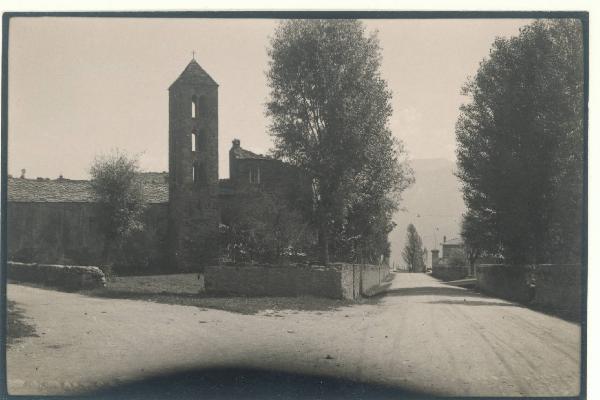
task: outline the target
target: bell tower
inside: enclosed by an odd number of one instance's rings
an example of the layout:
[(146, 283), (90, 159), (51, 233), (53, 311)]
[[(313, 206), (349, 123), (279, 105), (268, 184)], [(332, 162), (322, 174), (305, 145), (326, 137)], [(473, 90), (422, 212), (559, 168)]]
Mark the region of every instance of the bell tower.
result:
[(219, 221), (218, 206), (218, 85), (197, 62), (194, 58), (169, 88), (169, 232), (168, 236), (171, 260), (181, 271), (198, 271), (205, 265), (215, 263), (218, 256), (218, 226)]

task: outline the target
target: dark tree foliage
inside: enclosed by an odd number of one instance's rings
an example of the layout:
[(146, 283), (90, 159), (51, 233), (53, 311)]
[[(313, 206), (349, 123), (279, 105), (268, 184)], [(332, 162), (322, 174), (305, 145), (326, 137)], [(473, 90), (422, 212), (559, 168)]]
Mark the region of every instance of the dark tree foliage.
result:
[(502, 255), (507, 262), (516, 263), (581, 262), (582, 205), (584, 156), (583, 141), (583, 123), (584, 101), (582, 26), (578, 20), (557, 19), (537, 21), (521, 29), (520, 34), (510, 39), (498, 38), (494, 43), (489, 57), (482, 62), (476, 75), (464, 87), (464, 94), (470, 96), (471, 101), (461, 107), (461, 113), (456, 126), (458, 170), (468, 211), (463, 228), (463, 233), (467, 246)]
[(99, 227), (104, 237), (103, 262), (107, 264), (118, 263), (121, 256), (129, 256), (123, 252), (128, 239), (134, 235), (139, 235), (144, 229), (142, 217), (146, 206), (141, 185), (142, 184), (135, 179), (139, 171), (137, 158), (129, 156), (117, 150), (110, 154), (96, 157), (90, 169), (91, 185), (98, 202), (99, 221)]
[(310, 227), (298, 210), (292, 208), (281, 193), (248, 189), (243, 195), (237, 196), (226, 206), (227, 222), (220, 227), (221, 246), (224, 250), (228, 259), (233, 262), (249, 262), (274, 263), (306, 261), (306, 255), (314, 246), (313, 233)]
[(463, 217), (461, 228), (461, 234), (465, 247), (465, 257), (471, 267), (474, 267), (476, 261), (482, 257), (491, 257), (498, 256), (500, 252), (498, 246), (498, 242), (492, 228), (492, 223), (485, 215), (476, 214), (475, 211), (469, 210)]
[(392, 136), (387, 123), (392, 111), (390, 103), (391, 94), (379, 72), (381, 57), (379, 45), (375, 35), (367, 36), (361, 22), (353, 20), (288, 20), (280, 24), (275, 33), (268, 51), (270, 58), (269, 70), (267, 75), (271, 93), (266, 114), (271, 117), (271, 134), (275, 142), (274, 154), (305, 171), (311, 179), (313, 190), (313, 221), (318, 232), (321, 263), (328, 263), (331, 245), (334, 257), (362, 258), (372, 260), (390, 252), (386, 234), (391, 230), (391, 214), (397, 208), (399, 194), (411, 181), (410, 172), (401, 159), (404, 153), (401, 143)]
[(405, 247), (402, 252), (402, 256), (410, 272), (424, 272), (425, 270), (424, 252), (422, 240), (414, 225), (412, 223), (407, 226), (407, 238)]

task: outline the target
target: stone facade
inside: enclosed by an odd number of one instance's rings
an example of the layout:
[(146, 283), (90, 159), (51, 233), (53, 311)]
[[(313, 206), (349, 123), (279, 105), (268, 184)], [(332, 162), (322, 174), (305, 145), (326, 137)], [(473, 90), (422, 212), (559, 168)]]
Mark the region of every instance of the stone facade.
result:
[(218, 256), (218, 228), (219, 224), (218, 193), (218, 85), (193, 59), (169, 89), (169, 229), (168, 237), (172, 263), (178, 270), (193, 270), (215, 262)]
[[(66, 179), (48, 180), (14, 179), (8, 178), (7, 226), (7, 253), (9, 260), (29, 262), (99, 265), (102, 259), (103, 237), (97, 228), (99, 221), (98, 209), (88, 181), (74, 181)], [(167, 227), (167, 189), (165, 184), (144, 183), (144, 194), (148, 203), (144, 216), (145, 225), (155, 233), (156, 237), (165, 237)], [(159, 264), (165, 257), (166, 250), (159, 241), (150, 244), (156, 259), (149, 262)]]

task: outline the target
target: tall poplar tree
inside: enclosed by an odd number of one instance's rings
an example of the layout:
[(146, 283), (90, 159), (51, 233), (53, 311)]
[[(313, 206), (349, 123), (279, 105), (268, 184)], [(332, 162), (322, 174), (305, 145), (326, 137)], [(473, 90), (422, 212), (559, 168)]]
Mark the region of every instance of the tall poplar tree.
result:
[[(458, 176), (462, 181), (468, 218), (463, 225), (463, 237), (472, 248), (483, 245), (488, 252), (502, 255), (509, 263), (556, 263), (581, 261), (581, 237), (583, 224), (584, 118), (584, 67), (582, 25), (577, 19), (538, 20), (522, 29), (517, 37), (496, 39), (488, 58), (482, 62), (476, 75), (464, 86), (464, 94), (470, 97), (470, 102), (462, 106), (456, 129), (457, 142)], [(478, 232), (485, 232), (485, 239)]]
[[(366, 247), (389, 253), (389, 246), (385, 245), (391, 222), (392, 211), (397, 207), (399, 193), (411, 183), (410, 172), (403, 162), (404, 153), (401, 143), (392, 136), (388, 123), (392, 110), (390, 103), (391, 94), (380, 74), (381, 51), (375, 34), (366, 35), (363, 23), (355, 20), (288, 20), (281, 23), (272, 38), (268, 52), (270, 59), (267, 76), (271, 91), (266, 114), (271, 117), (270, 131), (275, 143), (274, 155), (304, 170), (313, 182), (313, 221), (318, 231), (320, 262), (329, 263), (330, 246), (343, 236), (357, 238), (355, 249)], [(377, 245), (369, 245), (374, 239)], [(372, 253), (368, 259), (376, 258)]]

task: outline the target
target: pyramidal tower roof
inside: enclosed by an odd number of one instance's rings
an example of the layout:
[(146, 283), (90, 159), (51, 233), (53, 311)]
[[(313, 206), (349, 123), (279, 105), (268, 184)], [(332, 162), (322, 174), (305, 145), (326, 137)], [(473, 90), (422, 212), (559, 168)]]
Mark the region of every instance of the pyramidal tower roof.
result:
[(197, 83), (202, 83), (207, 85), (218, 86), (215, 80), (199, 65), (195, 59), (192, 59), (177, 79), (173, 83), (169, 88), (170, 89), (176, 85), (180, 83), (192, 84)]

